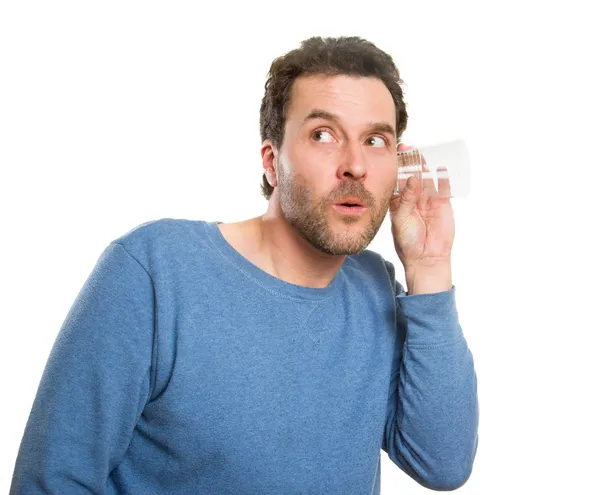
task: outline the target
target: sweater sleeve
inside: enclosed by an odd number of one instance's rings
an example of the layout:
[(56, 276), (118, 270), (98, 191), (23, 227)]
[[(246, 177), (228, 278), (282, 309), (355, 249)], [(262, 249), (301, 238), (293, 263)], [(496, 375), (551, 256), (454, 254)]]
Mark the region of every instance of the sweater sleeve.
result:
[(15, 465), (10, 494), (73, 493), (105, 493), (109, 474), (122, 459), (131, 439), (134, 428), (150, 393), (150, 377), (154, 332), (154, 292), (151, 278), (144, 268), (118, 242), (113, 242), (104, 250), (73, 304), (59, 332), (45, 367), (24, 433)]
[[(478, 443), (478, 431), (479, 411), (477, 391), (477, 381), (472, 354), (469, 349), (458, 320), (454, 286), (448, 291), (431, 294), (408, 295), (398, 282), (394, 280), (398, 331), (382, 449), (396, 465), (421, 485), (434, 490), (454, 490), (465, 484), (471, 474)], [(388, 266), (393, 281), (393, 266)]]

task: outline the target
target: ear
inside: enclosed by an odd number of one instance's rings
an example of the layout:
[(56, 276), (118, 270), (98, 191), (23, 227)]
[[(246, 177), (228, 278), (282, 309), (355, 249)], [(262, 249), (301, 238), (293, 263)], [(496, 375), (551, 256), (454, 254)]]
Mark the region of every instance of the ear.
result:
[(274, 146), (270, 139), (266, 139), (263, 143), (261, 149), (261, 153), (263, 164), (264, 173), (269, 183), (273, 187), (277, 187), (276, 159), (277, 151)]

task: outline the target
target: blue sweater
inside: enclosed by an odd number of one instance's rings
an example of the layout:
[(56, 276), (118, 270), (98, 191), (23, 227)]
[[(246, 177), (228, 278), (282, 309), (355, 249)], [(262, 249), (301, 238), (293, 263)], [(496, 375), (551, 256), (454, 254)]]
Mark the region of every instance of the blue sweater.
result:
[(143, 223), (107, 245), (66, 316), (45, 368), (19, 450), (10, 494), (102, 494), (378, 494), (380, 489), (380, 457), (382, 448), (402, 471), (422, 485), (437, 490), (454, 490), (470, 476), (477, 447), (478, 412), (477, 383), (472, 356), (458, 321), (454, 287), (447, 292), (409, 296), (395, 279), (394, 266), (372, 250), (348, 257), (327, 288), (309, 288), (291, 284), (270, 275), (248, 261), (225, 240), (215, 222), (164, 219)]

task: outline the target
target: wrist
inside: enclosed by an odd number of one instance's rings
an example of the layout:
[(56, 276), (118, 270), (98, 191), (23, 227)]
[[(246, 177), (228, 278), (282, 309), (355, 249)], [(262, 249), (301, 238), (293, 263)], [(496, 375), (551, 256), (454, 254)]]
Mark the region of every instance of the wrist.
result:
[(439, 262), (428, 264), (405, 265), (405, 272), (408, 295), (427, 294), (449, 291), (452, 287), (452, 271), (450, 261), (446, 262)]

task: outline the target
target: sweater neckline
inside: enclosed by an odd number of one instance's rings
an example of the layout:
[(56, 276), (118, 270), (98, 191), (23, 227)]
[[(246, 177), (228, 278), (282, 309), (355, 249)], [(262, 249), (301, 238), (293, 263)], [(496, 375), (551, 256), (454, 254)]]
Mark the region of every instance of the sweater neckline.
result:
[(335, 292), (339, 285), (343, 274), (343, 269), (347, 261), (347, 257), (342, 265), (328, 286), (324, 288), (314, 288), (297, 285), (278, 278), (268, 273), (247, 259), (231, 245), (223, 235), (217, 225), (224, 222), (218, 221), (204, 222), (206, 232), (211, 242), (220, 254), (230, 262), (245, 275), (259, 285), (271, 292), (293, 298), (312, 300), (322, 300), (328, 298)]

